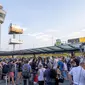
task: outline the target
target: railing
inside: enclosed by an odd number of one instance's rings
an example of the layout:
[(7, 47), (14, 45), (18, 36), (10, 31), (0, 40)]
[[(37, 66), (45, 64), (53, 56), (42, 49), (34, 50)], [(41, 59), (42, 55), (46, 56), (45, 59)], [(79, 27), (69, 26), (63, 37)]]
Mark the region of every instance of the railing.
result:
[[(32, 74), (30, 79), (25, 79), (23, 78), (23, 82), (22, 82), (22, 85), (23, 85), (24, 82), (24, 79), (26, 81), (26, 85), (31, 85), (31, 84), (29, 84), (29, 81), (30, 81), (34, 83), (32, 79), (33, 79), (33, 75)], [(3, 74), (4, 76), (3, 76), (5, 80), (5, 85), (8, 85), (8, 74)], [(0, 83), (0, 85), (3, 83)], [(31, 79), (32, 78), (32, 79)], [(33, 84), (32, 84), (33, 85)]]
[(7, 73), (5, 77), (6, 83), (6, 85), (7, 85), (8, 76)]

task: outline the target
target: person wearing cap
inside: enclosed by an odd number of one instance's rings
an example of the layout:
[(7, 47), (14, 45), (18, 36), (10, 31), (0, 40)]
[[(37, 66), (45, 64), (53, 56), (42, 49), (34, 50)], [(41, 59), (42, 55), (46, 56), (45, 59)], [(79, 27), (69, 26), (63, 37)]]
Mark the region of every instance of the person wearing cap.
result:
[(72, 68), (70, 72), (69, 73), (69, 78), (71, 85), (85, 85), (85, 60), (81, 60), (79, 66), (77, 67)]

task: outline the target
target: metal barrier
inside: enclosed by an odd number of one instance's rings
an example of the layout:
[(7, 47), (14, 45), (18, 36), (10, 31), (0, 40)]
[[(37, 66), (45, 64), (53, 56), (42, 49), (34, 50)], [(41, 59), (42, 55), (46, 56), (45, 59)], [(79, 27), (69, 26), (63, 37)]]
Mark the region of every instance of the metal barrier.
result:
[(7, 85), (8, 76), (6, 74), (5, 78), (6, 82), (6, 85)]
[[(6, 84), (4, 85), (8, 85), (8, 75), (4, 76), (4, 78), (6, 82)], [(22, 81), (26, 80), (26, 85), (29, 85), (29, 79), (22, 79), (24, 80)], [(25, 82), (23, 82), (23, 83), (24, 83)]]
[(7, 75), (3, 77), (5, 77), (6, 85), (7, 85), (8, 75), (6, 74)]
[(29, 85), (29, 80), (27, 79), (23, 79), (23, 81), (26, 80), (26, 85)]
[[(23, 79), (23, 82), (21, 83), (24, 83), (24, 80), (26, 80), (26, 85), (34, 85), (28, 82), (33, 82), (34, 83), (33, 79), (33, 75), (31, 73), (31, 78), (30, 79)], [(6, 85), (8, 85), (8, 75), (6, 74), (4, 74), (5, 84)], [(22, 84), (22, 85), (23, 85), (24, 84)]]
[[(3, 80), (0, 84), (0, 85), (4, 83), (6, 82), (6, 84), (4, 85), (7, 85), (8, 77), (8, 75), (6, 74), (2, 74), (3, 76)], [(5, 82), (4, 81), (5, 79)]]

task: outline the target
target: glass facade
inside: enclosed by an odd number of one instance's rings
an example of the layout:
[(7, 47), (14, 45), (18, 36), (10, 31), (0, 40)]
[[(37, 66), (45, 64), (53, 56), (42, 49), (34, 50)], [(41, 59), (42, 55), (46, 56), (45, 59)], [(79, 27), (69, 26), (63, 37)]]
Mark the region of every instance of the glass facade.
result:
[(0, 17), (4, 19), (5, 18), (5, 14), (0, 13)]

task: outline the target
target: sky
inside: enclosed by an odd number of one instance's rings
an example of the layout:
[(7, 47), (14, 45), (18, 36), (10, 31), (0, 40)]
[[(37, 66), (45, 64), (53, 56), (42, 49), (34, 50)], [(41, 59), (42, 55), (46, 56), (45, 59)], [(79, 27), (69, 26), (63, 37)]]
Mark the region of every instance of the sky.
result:
[[(85, 0), (0, 0), (0, 4), (4, 5), (3, 6), (3, 8), (6, 12), (6, 15), (4, 23), (2, 25), (2, 29), (1, 27), (2, 33), (1, 32), (2, 38), (2, 50), (12, 50), (12, 46), (10, 45), (9, 44), (9, 39), (13, 36), (8, 34), (9, 30), (9, 26), (11, 22), (12, 23), (18, 25), (24, 30), (24, 34), (20, 35), (20, 39), (23, 40), (23, 44), (19, 46), (18, 44), (16, 47), (16, 49), (23, 49), (36, 48), (40, 47), (51, 46), (55, 44), (56, 39), (61, 39), (63, 43), (69, 39), (81, 37), (85, 37)], [(17, 35), (16, 37), (18, 40), (19, 36), (19, 35)]]

